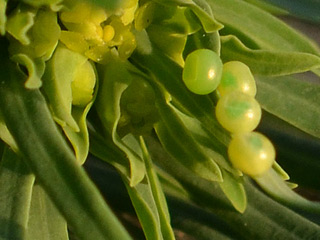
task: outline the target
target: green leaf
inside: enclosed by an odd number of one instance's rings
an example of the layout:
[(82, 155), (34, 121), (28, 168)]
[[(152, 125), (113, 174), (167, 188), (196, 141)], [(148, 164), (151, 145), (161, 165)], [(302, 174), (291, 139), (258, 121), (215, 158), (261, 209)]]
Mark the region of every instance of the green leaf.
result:
[(18, 148), (15, 141), (9, 131), (4, 121), (4, 116), (3, 118), (2, 113), (0, 110), (0, 139), (1, 139), (13, 149), (13, 151), (17, 152), (18, 150)]
[(242, 213), (246, 210), (247, 206), (247, 199), (245, 189), (242, 183), (240, 178), (236, 178), (232, 175), (226, 171), (222, 171), (223, 182), (219, 183), (222, 190), (228, 198), (237, 211), (241, 212)]
[[(191, 10), (187, 8), (173, 7), (167, 7), (170, 8), (174, 8), (174, 11), (170, 9), (165, 8), (164, 11), (173, 11), (174, 13), (168, 16), (164, 15), (162, 19), (156, 20), (158, 19), (154, 19), (151, 25), (156, 25), (163, 28), (167, 29), (167, 32), (172, 34), (173, 35), (188, 35), (194, 33), (202, 28), (196, 16), (195, 17)], [(160, 5), (156, 5), (158, 8), (162, 6)], [(155, 12), (160, 10), (154, 9)]]
[(142, 138), (140, 138), (141, 149), (145, 163), (146, 171), (146, 178), (140, 183), (134, 187), (129, 186), (126, 181), (124, 181), (128, 192), (130, 196), (132, 203), (135, 208), (137, 214), (143, 229), (145, 233), (146, 239), (154, 240), (166, 240), (175, 239), (170, 223), (170, 219), (168, 210), (166, 200), (157, 176), (153, 168), (151, 160), (146, 147)]
[[(304, 35), (298, 32), (270, 14), (246, 2), (237, 0), (208, 0), (207, 2), (211, 7), (215, 18), (222, 23), (226, 27), (220, 32), (223, 36), (227, 34), (235, 35), (247, 46), (251, 48), (257, 48), (266, 50), (295, 51), (303, 52), (320, 55), (320, 51), (318, 46)], [(239, 9), (245, 9), (245, 14), (239, 14)]]
[[(234, 168), (228, 160), (227, 153), (227, 148), (218, 144), (213, 140), (214, 136), (204, 128), (203, 124), (198, 120), (185, 114), (172, 106), (171, 106), (174, 111), (179, 117), (188, 130), (192, 135), (192, 136), (201, 147), (203, 151), (215, 161), (220, 167), (237, 176), (242, 175), (242, 173)], [(216, 149), (220, 152), (214, 150)]]
[(184, 65), (184, 60), (182, 54), (186, 44), (187, 36), (185, 35), (176, 35), (171, 33), (171, 29), (169, 29), (161, 25), (150, 25), (147, 30), (150, 40), (160, 49), (175, 62), (182, 66)]
[(11, 60), (12, 60), (26, 67), (28, 72), (29, 76), (26, 82), (26, 87), (31, 89), (34, 88), (39, 88), (42, 84), (41, 79), (45, 70), (45, 61), (50, 58), (58, 42), (60, 34), (60, 27), (57, 22), (57, 14), (50, 11), (44, 10), (36, 10), (30, 7), (27, 7), (21, 3), (12, 17), (12, 20), (8, 26), (8, 32), (13, 35), (16, 39), (10, 38), (10, 42), (9, 51), (11, 55)]
[[(299, 183), (299, 186), (310, 189), (320, 190), (318, 173), (320, 170), (320, 162), (318, 157), (320, 153), (320, 139), (309, 134), (297, 128), (285, 121), (265, 111), (264, 110), (262, 120), (259, 126), (258, 130), (266, 134), (271, 139), (277, 150), (277, 160), (281, 165), (290, 175), (290, 179), (294, 182)], [(277, 170), (273, 167), (273, 168), (277, 173), (281, 175)], [(288, 176), (283, 179), (288, 181)]]
[(218, 32), (206, 33), (201, 29), (195, 33), (188, 36), (187, 40), (186, 45), (183, 52), (184, 58), (190, 53), (198, 49), (203, 49), (203, 48), (212, 50), (218, 54), (220, 55), (221, 44), (220, 41), (220, 37)]
[[(84, 64), (88, 64), (88, 59), (80, 54), (72, 51), (61, 45), (59, 45), (56, 50), (52, 58), (48, 63), (44, 77), (43, 86), (56, 121), (62, 126), (62, 128), (74, 149), (77, 158), (80, 164), (84, 163), (87, 157), (89, 149), (89, 139), (86, 121), (86, 117), (93, 103), (95, 97), (84, 106), (77, 105), (73, 105), (73, 91), (77, 91), (80, 89), (72, 90), (72, 83), (75, 79), (78, 71)], [(70, 67), (65, 68), (66, 64)], [(90, 66), (94, 69), (93, 65)]]
[(30, 38), (27, 34), (28, 32), (34, 24), (34, 20), (36, 13), (36, 11), (27, 7), (23, 5), (21, 5), (15, 9), (13, 13), (9, 15), (6, 24), (6, 29), (9, 34), (10, 34), (23, 45), (27, 45), (31, 43), (31, 39)]
[[(130, 196), (133, 205), (135, 209), (147, 239), (175, 239), (170, 224), (170, 220), (165, 198), (157, 176), (154, 170), (148, 151), (144, 145), (142, 139), (140, 145), (136, 138), (131, 135), (127, 135), (123, 140), (127, 145), (135, 149), (136, 153), (144, 159), (146, 174), (144, 180), (134, 186), (130, 186), (130, 179), (127, 178), (128, 174), (124, 171), (126, 170), (121, 163), (127, 161), (125, 156), (118, 148), (110, 149), (111, 144), (101, 144), (104, 140), (98, 140), (90, 134), (92, 140), (91, 149), (93, 150), (93, 154), (105, 161), (106, 161), (113, 165), (121, 174), (124, 183)], [(101, 148), (97, 147), (98, 144)]]
[(128, 184), (125, 184), (131, 200), (143, 229), (146, 239), (151, 240), (153, 239), (158, 240), (164, 239), (161, 232), (160, 228), (159, 219), (150, 187), (147, 183), (142, 182), (131, 188)]
[(156, 172), (150, 155), (144, 141), (142, 137), (140, 137), (140, 143), (142, 150), (145, 162), (147, 174), (150, 184), (152, 193), (154, 197), (155, 203), (157, 207), (160, 220), (161, 231), (164, 239), (167, 240), (171, 239), (175, 239), (174, 234), (172, 228), (170, 224), (170, 217), (168, 208), (165, 196)]
[[(15, 39), (11, 39), (9, 49), (10, 54), (13, 55), (22, 53), (28, 55), (31, 59), (41, 58), (45, 61), (51, 58), (53, 52), (57, 46), (60, 35), (61, 30), (59, 25), (57, 21), (57, 13), (47, 10), (43, 9), (39, 9), (36, 15), (33, 20), (34, 22), (31, 28), (23, 25), (21, 26), (14, 23), (14, 25), (18, 30), (23, 31), (24, 34), (28, 34), (29, 42), (21, 42)], [(34, 9), (31, 13), (33, 14)], [(16, 14), (19, 16), (20, 13)]]
[[(140, 31), (147, 28), (150, 24), (158, 24), (162, 22), (162, 24), (165, 24), (165, 22), (171, 19), (175, 14), (178, 9), (178, 7), (174, 5), (163, 5), (153, 1), (147, 1), (138, 8), (135, 14), (135, 30)], [(182, 26), (181, 24), (181, 20), (179, 19), (175, 19), (180, 23), (178, 24), (179, 28), (177, 29), (188, 29), (189, 26)], [(178, 11), (183, 11), (183, 8)], [(185, 19), (185, 16), (182, 18)], [(184, 22), (183, 19), (182, 22)]]
[(100, 80), (99, 90), (95, 104), (99, 118), (101, 119), (102, 124), (105, 129), (107, 134), (111, 135), (112, 140), (117, 147), (126, 154), (128, 160), (126, 164), (126, 168), (129, 169), (130, 176), (126, 176), (130, 178), (130, 185), (134, 186), (140, 182), (144, 178), (145, 170), (143, 162), (141, 158), (136, 154), (134, 150), (125, 144), (117, 132), (117, 126), (121, 115), (120, 108), (120, 100), (121, 96), (124, 91), (129, 85), (131, 80), (131, 76), (127, 69), (125, 63), (116, 59), (103, 67), (102, 76)]
[[(79, 132), (74, 131), (72, 128), (67, 125), (63, 127), (64, 132), (72, 145), (75, 152), (76, 157), (81, 165), (86, 161), (89, 151), (89, 133), (87, 125), (87, 116), (95, 100), (98, 90), (98, 77), (95, 66), (90, 62), (86, 62), (86, 64), (89, 63), (92, 68), (92, 72), (94, 72), (94, 79), (89, 79), (92, 81), (94, 80), (94, 92), (92, 97), (90, 101), (84, 106), (80, 105), (73, 105), (71, 114), (79, 127)], [(72, 91), (81, 91), (81, 85), (80, 88)], [(86, 81), (85, 77), (82, 81)]]
[(275, 161), (272, 166), (272, 169), (280, 176), (282, 180), (289, 180), (290, 178), (289, 176), (281, 166)]
[(108, 137), (103, 137), (95, 132), (94, 131), (90, 131), (90, 143), (89, 148), (90, 146), (90, 151), (93, 155), (102, 160), (107, 162), (117, 169), (123, 176), (126, 176), (127, 181), (130, 181), (130, 177), (131, 175), (130, 171), (131, 171), (129, 166), (128, 168), (128, 161), (124, 152), (123, 152), (115, 145), (110, 136), (110, 139), (106, 138)]
[(34, 175), (30, 172), (28, 167), (24, 163), (13, 151), (8, 148), (6, 148), (2, 157), (0, 168), (0, 224), (1, 222), (0, 235), (0, 239), (12, 239), (21, 240), (25, 239), (30, 205), (32, 192), (32, 188), (34, 181)]
[[(242, 213), (246, 210), (247, 202), (245, 190), (241, 182), (240, 178), (236, 178), (231, 174), (226, 171), (221, 170), (223, 181), (218, 184), (207, 180), (209, 185), (219, 193), (221, 198), (219, 201), (225, 201), (223, 208), (229, 206), (227, 201), (229, 200), (236, 210)], [(159, 143), (157, 143), (151, 138), (147, 138), (148, 148), (149, 146), (152, 156), (158, 161), (160, 161), (160, 166), (165, 166), (165, 169), (169, 172), (166, 174), (172, 174), (166, 167), (170, 166), (170, 162), (172, 162), (172, 167), (175, 168), (179, 172), (183, 172), (183, 174), (187, 174), (191, 178), (197, 175), (196, 179), (197, 178), (205, 179), (195, 173), (190, 168), (184, 165), (184, 163), (175, 161), (170, 157), (164, 153), (161, 153), (165, 150), (159, 149), (160, 147)], [(193, 197), (190, 193), (189, 188), (185, 189), (184, 181), (179, 178), (177, 179), (182, 185), (183, 192), (182, 199), (189, 199)], [(177, 188), (173, 188), (169, 185), (171, 192), (175, 192)], [(178, 189), (177, 196), (181, 198), (181, 190)], [(176, 177), (177, 175), (173, 173), (173, 177)], [(196, 197), (194, 200), (198, 201)], [(187, 191), (187, 194), (184, 192)], [(186, 178), (189, 179), (189, 177)]]
[[(164, 6), (153, 2), (149, 2), (144, 5), (138, 13), (138, 21), (135, 26), (139, 28), (147, 27), (147, 31), (151, 41), (162, 51), (181, 66), (185, 65), (184, 64), (182, 53), (185, 47), (187, 35), (192, 34), (200, 30), (201, 26), (198, 19), (189, 8), (172, 6)], [(162, 15), (158, 13), (161, 11)]]
[(7, 0), (0, 0), (0, 35), (5, 35), (6, 27), (7, 18), (6, 14), (7, 4)]
[(320, 23), (320, 14), (319, 16), (320, 8), (320, 2), (316, 0), (306, 0), (302, 1), (296, 0), (266, 0), (264, 1), (269, 2), (275, 5), (287, 10), (292, 14), (303, 19), (304, 19), (315, 22), (316, 23)]
[(155, 124), (155, 129), (160, 141), (163, 146), (170, 154), (175, 159), (192, 171), (201, 177), (213, 181), (223, 181), (222, 175), (219, 167), (211, 157), (206, 154), (189, 132), (186, 127), (173, 110), (167, 102), (167, 104), (163, 102), (164, 100), (159, 100), (159, 96), (157, 96), (158, 100), (156, 103), (159, 113), (160, 117), (160, 121)]
[(135, 51), (144, 54), (150, 54), (152, 51), (152, 45), (149, 37), (146, 31), (146, 30), (137, 31), (133, 30), (137, 44)]
[(284, 9), (278, 8), (280, 7), (274, 6), (274, 5), (263, 0), (245, 0), (245, 1), (262, 9), (272, 14), (278, 16), (287, 15), (290, 13)]
[(26, 82), (26, 88), (39, 88), (42, 83), (41, 78), (44, 74), (45, 66), (44, 62), (50, 58), (58, 42), (60, 34), (60, 28), (57, 22), (57, 15), (51, 11), (41, 10), (37, 10), (21, 3), (15, 10), (13, 14), (8, 19), (7, 30), (15, 39), (11, 38), (10, 43), (9, 50), (12, 56), (12, 60), (25, 66), (28, 70), (29, 76)]
[(66, 222), (40, 185), (34, 184), (32, 191), (32, 196), (27, 229), (26, 240), (42, 239), (51, 240), (57, 240), (55, 239), (64, 240), (69, 240)]
[[(234, 210), (226, 197), (220, 188), (218, 183), (208, 181), (197, 176), (176, 161), (172, 161), (171, 157), (164, 153), (162, 147), (153, 142), (148, 141), (148, 147), (153, 145), (153, 149), (151, 153), (153, 160), (179, 181), (190, 196), (190, 202), (199, 206), (207, 212), (219, 218), (220, 222), (226, 223), (231, 232), (236, 234), (237, 239), (305, 239), (316, 239), (320, 237), (320, 227), (312, 222), (306, 219), (271, 199), (266, 195), (258, 190), (246, 177), (244, 180), (244, 185), (247, 195), (247, 208), (242, 214)], [(203, 225), (212, 223), (210, 218), (206, 218), (202, 223)]]
[(24, 160), (37, 177), (37, 179), (56, 206), (66, 219), (70, 227), (80, 239), (131, 239), (127, 232), (112, 212), (103, 199), (95, 186), (81, 167), (54, 122), (43, 96), (39, 90), (29, 90), (23, 87), (24, 75), (11, 64), (8, 60), (4, 61), (6, 50), (6, 43), (2, 38), (1, 47), (1, 66), (0, 104), (2, 113), (5, 112), (5, 122), (10, 132), (14, 138), (20, 150), (24, 157)]
[(293, 77), (279, 77), (275, 78), (257, 77), (257, 86), (258, 88), (257, 99), (263, 108), (267, 111), (308, 133), (319, 138), (320, 136), (320, 105), (319, 107), (320, 99), (320, 86), (315, 83), (300, 80)]
[(89, 151), (89, 134), (88, 132), (86, 118), (89, 111), (92, 105), (91, 101), (86, 107), (82, 108), (74, 106), (72, 110), (72, 115), (74, 119), (79, 127), (79, 131), (77, 132), (73, 129), (67, 125), (63, 127), (63, 129), (67, 137), (72, 145), (75, 152), (76, 157), (80, 164), (82, 164), (86, 161)]
[(158, 3), (166, 5), (171, 5), (175, 4), (179, 6), (186, 7), (190, 8), (199, 19), (203, 27), (206, 32), (215, 32), (219, 30), (223, 27), (222, 24), (221, 24), (214, 19), (211, 9), (207, 2), (208, 1), (202, 0), (156, 0)]
[(26, 68), (28, 72), (28, 77), (25, 83), (25, 87), (30, 89), (35, 88), (40, 88), (42, 84), (42, 80), (41, 79), (45, 71), (45, 63), (43, 59), (41, 58), (37, 58), (33, 59), (28, 56), (29, 55), (23, 54), (16, 54), (11, 57), (11, 60), (26, 67)]
[(168, 203), (171, 210), (172, 220), (172, 224), (174, 228), (178, 232), (182, 234), (185, 239), (208, 240), (214, 239), (215, 240), (222, 240), (239, 239), (229, 227), (220, 219), (219, 219), (213, 214), (187, 201), (181, 201), (181, 199), (170, 196), (168, 196)]
[[(73, 80), (76, 72), (79, 67), (87, 61), (87, 58), (80, 54), (72, 51), (68, 49), (62, 45), (59, 45), (51, 59), (48, 61), (43, 79), (43, 87), (46, 94), (48, 98), (50, 106), (53, 112), (53, 115), (57, 123), (63, 127), (67, 125), (72, 128), (75, 132), (79, 132), (79, 127), (72, 115), (72, 94), (71, 83)], [(68, 68), (65, 66), (68, 65)]]
[[(164, 170), (154, 165), (154, 167), (158, 176), (162, 188), (167, 195), (169, 194), (171, 196), (176, 196), (180, 198), (184, 198), (189, 199), (188, 194), (184, 189), (180, 183), (172, 176), (169, 174)], [(146, 143), (147, 142), (149, 141), (149, 137), (146, 137), (147, 139)]]
[(279, 175), (272, 169), (263, 175), (259, 177), (253, 178), (263, 190), (276, 200), (283, 204), (288, 206), (291, 208), (298, 210), (303, 210), (307, 212), (316, 214), (320, 215), (320, 203), (310, 201), (302, 197), (293, 191)]
[(224, 62), (233, 61), (240, 61), (248, 65), (253, 74), (269, 76), (273, 76), (286, 75), (297, 73), (304, 72), (315, 69), (320, 68), (320, 57), (312, 54), (300, 52), (296, 52), (292, 51), (291, 52), (270, 50), (259, 50), (251, 49), (245, 46), (237, 37), (229, 35), (230, 36), (221, 37), (222, 45), (221, 57)]

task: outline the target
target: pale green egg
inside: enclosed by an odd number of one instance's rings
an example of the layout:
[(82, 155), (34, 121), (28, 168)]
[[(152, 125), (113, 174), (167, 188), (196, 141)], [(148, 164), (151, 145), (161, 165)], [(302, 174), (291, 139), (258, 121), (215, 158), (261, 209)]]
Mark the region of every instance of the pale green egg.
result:
[(182, 78), (186, 86), (191, 92), (202, 95), (208, 94), (214, 91), (218, 86), (221, 80), (222, 68), (223, 65), (220, 58), (214, 51), (207, 49), (200, 49), (194, 51), (188, 55), (185, 61), (185, 66), (184, 66)]
[(237, 61), (232, 61), (225, 63), (223, 66), (223, 70), (220, 85), (218, 86), (218, 90), (221, 97), (233, 91), (239, 91), (254, 97), (256, 94), (256, 85), (255, 80), (248, 66), (241, 62)]
[(220, 98), (217, 104), (216, 109), (216, 116), (218, 121), (224, 128), (232, 133), (239, 133), (250, 132), (255, 129), (258, 125), (260, 121), (261, 117), (261, 108), (259, 104), (254, 97), (248, 95), (241, 92), (236, 91), (228, 94)]
[(256, 132), (250, 132), (248, 133), (240, 134), (236, 134), (232, 139), (229, 145), (228, 150), (228, 155), (230, 160), (234, 167), (251, 176), (257, 176), (261, 175), (270, 169), (275, 159), (275, 149), (271, 142), (267, 137), (260, 133)]

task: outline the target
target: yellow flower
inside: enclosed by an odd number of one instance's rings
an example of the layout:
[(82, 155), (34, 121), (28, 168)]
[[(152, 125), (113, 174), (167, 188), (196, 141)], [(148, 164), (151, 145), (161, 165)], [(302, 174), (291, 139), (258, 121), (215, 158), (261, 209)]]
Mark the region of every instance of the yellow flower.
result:
[(79, 52), (95, 62), (102, 63), (108, 62), (113, 54), (117, 55), (122, 59), (127, 59), (135, 49), (136, 43), (134, 35), (131, 31), (133, 25), (134, 15), (138, 5), (138, 0), (127, 0), (122, 8), (113, 13), (108, 15), (106, 11), (101, 7), (90, 4), (89, 2), (81, 1), (70, 10), (61, 13), (60, 18), (62, 22), (68, 31), (63, 31), (59, 40), (71, 50)]

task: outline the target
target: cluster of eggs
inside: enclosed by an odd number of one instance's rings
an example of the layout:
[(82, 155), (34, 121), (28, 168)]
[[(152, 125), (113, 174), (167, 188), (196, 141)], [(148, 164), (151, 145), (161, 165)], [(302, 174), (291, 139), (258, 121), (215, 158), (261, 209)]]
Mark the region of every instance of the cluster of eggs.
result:
[(217, 91), (219, 98), (215, 110), (216, 117), (221, 126), (231, 133), (232, 138), (228, 147), (228, 153), (229, 159), (234, 167), (251, 176), (257, 176), (261, 175), (270, 169), (275, 159), (275, 151), (274, 147), (268, 138), (262, 134), (253, 130), (259, 125), (261, 117), (261, 109), (260, 105), (255, 98), (256, 92), (256, 85), (255, 80), (248, 66), (241, 62), (237, 61), (231, 61), (223, 64), (219, 56), (214, 52), (208, 49), (198, 49), (188, 55), (185, 61), (182, 78), (187, 88), (193, 93), (204, 95), (212, 92)]

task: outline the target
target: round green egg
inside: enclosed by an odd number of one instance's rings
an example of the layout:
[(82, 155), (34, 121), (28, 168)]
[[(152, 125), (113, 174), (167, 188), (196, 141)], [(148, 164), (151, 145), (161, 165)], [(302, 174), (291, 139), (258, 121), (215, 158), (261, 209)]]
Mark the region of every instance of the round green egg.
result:
[(262, 134), (257, 132), (251, 132), (243, 134), (238, 134), (233, 137), (228, 147), (228, 155), (230, 160), (234, 167), (240, 170), (244, 173), (251, 176), (258, 176), (263, 174), (269, 170), (273, 164), (275, 159), (275, 149), (273, 145), (269, 139)]
[(239, 91), (254, 97), (256, 94), (256, 85), (255, 80), (248, 66), (241, 62), (237, 61), (232, 61), (225, 63), (223, 66), (223, 70), (220, 85), (218, 86), (218, 90), (221, 97), (233, 91)]
[(232, 133), (239, 133), (250, 132), (255, 129), (258, 125), (260, 121), (261, 117), (261, 108), (259, 104), (254, 97), (248, 95), (241, 92), (236, 91), (228, 94), (220, 98), (217, 104), (215, 113), (218, 121), (225, 129)]
[(207, 49), (198, 49), (189, 54), (186, 59), (183, 71), (182, 78), (187, 88), (192, 92), (196, 94), (205, 95), (210, 93), (214, 91), (218, 86), (220, 82), (222, 73), (222, 69), (223, 65), (221, 60), (219, 56), (214, 51)]

